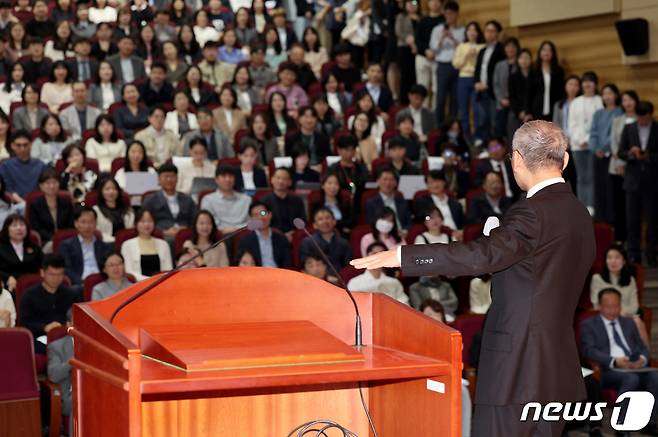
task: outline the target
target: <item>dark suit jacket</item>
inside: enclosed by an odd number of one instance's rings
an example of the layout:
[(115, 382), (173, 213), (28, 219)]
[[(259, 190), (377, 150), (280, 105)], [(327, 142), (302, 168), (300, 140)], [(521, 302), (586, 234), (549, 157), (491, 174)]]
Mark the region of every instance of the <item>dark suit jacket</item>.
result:
[(388, 112), (394, 102), (393, 96), (390, 90), (387, 86), (382, 84), (380, 87), (380, 92), (379, 97), (375, 104), (380, 110), (384, 112)]
[(307, 90), (310, 85), (318, 81), (309, 64), (304, 62), (302, 65), (296, 65), (297, 77), (296, 81), (303, 89)]
[(47, 78), (50, 73), (52, 63), (48, 58), (44, 58), (41, 62), (35, 62), (30, 58), (29, 58), (21, 62), (24, 69), (24, 82), (34, 84), (40, 78)]
[[(427, 212), (430, 208), (435, 207), (434, 201), (432, 199), (431, 195), (428, 195), (417, 198), (414, 202), (414, 212), (417, 221), (422, 222), (427, 214)], [(452, 217), (458, 229), (462, 229), (465, 224), (465, 219), (463, 209), (460, 203), (456, 199), (448, 198), (448, 205), (450, 209)]]
[(558, 183), (544, 188), (529, 199), (523, 198), (513, 205), (505, 216), (501, 226), (491, 231), (490, 237), (462, 243), (402, 246), (402, 272), (406, 276), (476, 276), (492, 272), (492, 302), (484, 326), (475, 403), (491, 405), (523, 404), (527, 402), (574, 401), (585, 399), (586, 395), (573, 328), (573, 316), (587, 276), (595, 257), (595, 244), (592, 219), (586, 209), (573, 194), (569, 185)]
[[(541, 70), (533, 68), (530, 73), (529, 83), (530, 93), (529, 99), (530, 107), (530, 111), (534, 119), (543, 119), (543, 107), (544, 87), (543, 74)], [(551, 73), (550, 86), (550, 99), (548, 120), (552, 120), (553, 112), (553, 107), (556, 102), (562, 99), (564, 95), (564, 71), (561, 67)]]
[[(427, 135), (433, 130), (436, 129), (437, 125), (436, 118), (433, 113), (428, 109), (422, 106), (421, 110), (421, 127), (424, 134)], [(407, 108), (397, 113), (395, 123), (398, 124), (400, 119), (404, 116), (411, 116), (411, 112), (409, 108)]]
[[(254, 182), (257, 188), (268, 188), (268, 181), (265, 172), (262, 168), (254, 168), (253, 172)], [(235, 184), (234, 189), (237, 191), (243, 191), (244, 187), (244, 183), (241, 171), (238, 168), (235, 173), (236, 173)]]
[(472, 201), (471, 205), (468, 209), (468, 214), (467, 221), (471, 224), (483, 224), (491, 216), (495, 216), (501, 219), (513, 202), (508, 197), (502, 196), (499, 202), (499, 208), (502, 212), (502, 214), (495, 213), (491, 205), (487, 199), (485, 192)]
[(508, 85), (510, 105), (510, 109), (517, 117), (523, 110), (527, 113), (530, 112), (530, 76), (526, 77), (519, 71), (511, 74), (508, 80)]
[(57, 226), (55, 226), (46, 201), (46, 197), (40, 197), (32, 203), (28, 211), (31, 228), (39, 233), (43, 243), (50, 241), (56, 229), (68, 229), (73, 227), (73, 206), (70, 201), (58, 196), (57, 201)]
[[(598, 363), (604, 371), (610, 368), (610, 364), (612, 360), (610, 353), (610, 343), (606, 327), (600, 315), (596, 315), (583, 321), (581, 327), (581, 339), (583, 356)], [(631, 351), (631, 355), (635, 354), (644, 355), (648, 361), (650, 358), (650, 353), (641, 339), (635, 323), (632, 318), (620, 317), (617, 320), (627, 344)]]
[[(328, 243), (317, 231), (311, 236), (317, 243), (330, 261), (335, 267), (339, 271), (348, 264), (352, 257), (351, 246), (345, 239), (336, 234), (332, 238)], [(318, 252), (310, 238), (306, 237), (302, 242), (300, 246), (300, 257), (302, 261), (309, 255), (314, 254), (318, 254)]]
[[(144, 60), (134, 55), (130, 57), (131, 59), (133, 69), (134, 79), (137, 80), (146, 79), (147, 76), (145, 70), (144, 64)], [(117, 52), (117, 54), (110, 56), (106, 59), (112, 66), (114, 70), (116, 82), (117, 81), (120, 83), (124, 83), (123, 73), (121, 67), (121, 63), (120, 56)]]
[[(366, 222), (373, 225), (376, 221), (380, 211), (384, 206), (383, 199), (379, 193), (367, 200), (365, 206), (365, 212)], [(411, 225), (411, 215), (406, 200), (402, 197), (395, 197), (395, 203), (397, 212), (397, 216), (402, 228), (407, 230)]]
[[(66, 65), (68, 66), (74, 80), (78, 80), (79, 72), (79, 63), (77, 58), (70, 58), (65, 60)], [(90, 57), (88, 63), (89, 61), (89, 66), (91, 78), (92, 82), (96, 80), (98, 76), (98, 71), (99, 63), (97, 60)]]
[(40, 248), (26, 238), (24, 245), (24, 254), (23, 261), (20, 261), (13, 247), (9, 242), (5, 243), (0, 243), (0, 276), (5, 284), (8, 278), (12, 276), (17, 279), (22, 275), (30, 273), (38, 273), (41, 267), (43, 253)]
[[(500, 61), (505, 59), (505, 55), (503, 45), (499, 42), (497, 42), (494, 48), (494, 50), (487, 65), (487, 84), (488, 88), (487, 92), (493, 97), (493, 85), (494, 71), (496, 64)], [(479, 82), (482, 67), (483, 59), (486, 47), (478, 52), (474, 76), (475, 82)]]
[(168, 205), (167, 201), (162, 191), (159, 191), (146, 197), (143, 206), (153, 213), (156, 223), (157, 228), (164, 230), (168, 229), (177, 224), (182, 227), (192, 227), (192, 222), (197, 210), (197, 206), (190, 196), (180, 192), (176, 193), (179, 205), (179, 213), (177, 217), (173, 217)]
[[(485, 160), (477, 167), (476, 174), (476, 179), (474, 183), (475, 186), (482, 186), (487, 174), (494, 171), (491, 163), (489, 160)], [(516, 181), (514, 177), (511, 161), (507, 160), (503, 163), (506, 167), (506, 172), (509, 179), (510, 188), (513, 194), (512, 198), (517, 199), (521, 192), (521, 190)]]
[(658, 176), (658, 122), (653, 121), (652, 124), (646, 150), (648, 160), (639, 160), (629, 153), (630, 149), (634, 146), (641, 147), (637, 122), (625, 126), (621, 135), (619, 147), (619, 157), (627, 161), (624, 177), (624, 181), (623, 186), (626, 191), (633, 192), (645, 190), (657, 191), (656, 183)]
[[(319, 161), (320, 163), (326, 156), (331, 155), (329, 140), (324, 134), (316, 132), (315, 131), (313, 144)], [(302, 135), (300, 130), (290, 135), (287, 135), (285, 141), (285, 149), (287, 157), (292, 155), (292, 151), (295, 145), (302, 142)], [(316, 163), (311, 163), (312, 165)]]
[[(290, 244), (285, 236), (280, 233), (272, 230), (271, 233), (274, 260), (279, 268), (290, 268), (292, 264), (291, 259), (291, 251)], [(262, 265), (262, 260), (258, 238), (254, 230), (239, 240), (239, 250), (241, 251), (246, 250), (253, 254), (258, 265)]]
[(268, 205), (272, 213), (272, 219), (271, 226), (285, 233), (295, 229), (293, 223), (294, 218), (299, 218), (306, 219), (306, 211), (303, 200), (299, 197), (291, 193), (286, 196), (285, 200), (278, 198), (273, 192), (263, 197), (262, 202)]
[(159, 91), (153, 89), (150, 84), (150, 79), (148, 79), (139, 87), (140, 97), (145, 104), (150, 107), (156, 105), (160, 105), (173, 102), (174, 90), (173, 86), (169, 83), (165, 81), (162, 85)]
[[(76, 235), (61, 242), (57, 251), (65, 258), (65, 270), (66, 274), (71, 280), (73, 284), (83, 284), (82, 276), (84, 269), (84, 262), (81, 244), (77, 235)], [(97, 238), (94, 243), (94, 254), (100, 271), (102, 268), (102, 260), (105, 255), (112, 251), (113, 247), (111, 244), (105, 243)]]

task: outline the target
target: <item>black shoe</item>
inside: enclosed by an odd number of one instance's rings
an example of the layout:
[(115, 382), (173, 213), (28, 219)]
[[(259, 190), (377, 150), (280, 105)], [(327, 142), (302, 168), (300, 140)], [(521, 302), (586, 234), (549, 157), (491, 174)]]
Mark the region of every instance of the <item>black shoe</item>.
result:
[(589, 435), (591, 437), (603, 437), (603, 435), (600, 429), (598, 428), (590, 430)]
[(650, 424), (641, 430), (641, 433), (650, 435), (651, 436), (658, 436), (658, 426), (655, 424)]
[(630, 432), (617, 432), (619, 431), (615, 432), (615, 437), (629, 437), (631, 436)]

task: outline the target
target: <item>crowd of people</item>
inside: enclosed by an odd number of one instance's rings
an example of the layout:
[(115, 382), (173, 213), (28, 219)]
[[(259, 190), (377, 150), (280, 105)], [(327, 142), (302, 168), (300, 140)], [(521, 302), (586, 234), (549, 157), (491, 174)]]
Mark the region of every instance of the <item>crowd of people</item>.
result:
[[(471, 278), (467, 302), (458, 302), (455, 278), (429, 277), (411, 281), (396, 272), (374, 270), (359, 275), (348, 268), (349, 259), (406, 244), (448, 243), (473, 238), (490, 215), (500, 217), (522, 194), (513, 177), (509, 155), (515, 130), (527, 120), (552, 120), (568, 134), (571, 160), (564, 176), (595, 220), (614, 225), (615, 239), (623, 244), (608, 250), (606, 270), (592, 280), (592, 305), (598, 305), (599, 292), (611, 284), (620, 290), (624, 315), (638, 314), (637, 288), (625, 265), (656, 265), (658, 125), (653, 119), (653, 105), (633, 92), (599, 80), (595, 72), (567, 76), (551, 40), (527, 49), (516, 37), (503, 38), (504, 30), (498, 21), (461, 23), (458, 2), (428, 0), (425, 15), (415, 0), (226, 1), (172, 0), (16, 1), (0, 0), (0, 278), (0, 327), (23, 324), (38, 338), (67, 322), (66, 312), (74, 301), (106, 298), (134, 282), (188, 262), (220, 237), (258, 218), (264, 227), (193, 259), (191, 267), (260, 266), (294, 269), (337, 284), (341, 283), (310, 241), (299, 237), (292, 220), (306, 218), (314, 238), (352, 290), (379, 291), (415, 308), (439, 308), (447, 322), (463, 311), (485, 314), (490, 304), (490, 277)], [(424, 175), (426, 189), (406, 198), (398, 191), (402, 177)], [(42, 271), (43, 282), (25, 291), (19, 309), (13, 305), (23, 277)], [(84, 290), (87, 277), (103, 275), (92, 291)], [(140, 182), (157, 180), (157, 189), (140, 190)], [(216, 190), (199, 191), (198, 182), (216, 183)], [(645, 326), (635, 317), (643, 340), (648, 340)], [(647, 225), (646, 243), (642, 245), (642, 219)], [(45, 352), (44, 343), (35, 341), (37, 352)], [(63, 240), (61, 231), (75, 229)]]

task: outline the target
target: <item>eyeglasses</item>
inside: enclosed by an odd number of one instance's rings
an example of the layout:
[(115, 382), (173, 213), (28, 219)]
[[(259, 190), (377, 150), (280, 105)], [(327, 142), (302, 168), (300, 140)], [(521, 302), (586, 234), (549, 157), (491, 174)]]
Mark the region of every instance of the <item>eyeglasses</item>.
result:
[(513, 149), (507, 154), (507, 158), (510, 162), (512, 160), (514, 152), (516, 152), (520, 155), (523, 160), (524, 158), (524, 157), (522, 153), (517, 149)]

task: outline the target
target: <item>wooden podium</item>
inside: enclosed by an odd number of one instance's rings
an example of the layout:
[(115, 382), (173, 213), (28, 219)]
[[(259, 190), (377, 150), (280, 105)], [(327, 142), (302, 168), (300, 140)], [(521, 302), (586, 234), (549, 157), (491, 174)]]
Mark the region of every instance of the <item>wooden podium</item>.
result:
[[(284, 437), (301, 424), (318, 419), (332, 419), (361, 437), (372, 435), (359, 395), (359, 384), (380, 437), (419, 436), (461, 436), (461, 334), (381, 294), (355, 293), (363, 321), (363, 348), (353, 348), (355, 316), (351, 301), (341, 288), (290, 270), (260, 268), (185, 269), (124, 308), (110, 325), (110, 314), (122, 301), (140, 291), (154, 278), (137, 284), (105, 300), (75, 305), (73, 313), (75, 357), (72, 361), (74, 431), (76, 436), (181, 437), (214, 436)], [(338, 435), (329, 429), (328, 436)]]

